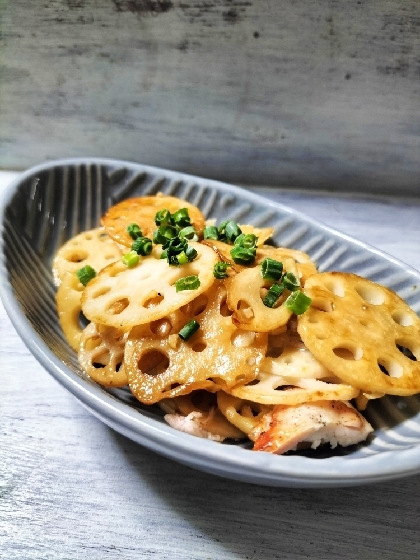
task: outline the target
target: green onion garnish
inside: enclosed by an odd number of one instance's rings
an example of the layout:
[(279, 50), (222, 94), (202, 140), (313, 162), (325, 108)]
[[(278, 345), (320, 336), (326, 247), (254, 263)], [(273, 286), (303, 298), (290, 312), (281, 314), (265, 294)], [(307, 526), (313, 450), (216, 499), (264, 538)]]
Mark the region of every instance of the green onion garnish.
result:
[(185, 227), (179, 231), (179, 234), (178, 234), (181, 239), (186, 239), (190, 241), (198, 241), (199, 239), (197, 232), (193, 226), (187, 226), (189, 227)]
[(173, 222), (179, 227), (182, 228), (186, 227), (191, 225), (191, 222), (187, 208), (181, 208), (172, 215)]
[(133, 243), (131, 247), (132, 251), (136, 251), (135, 252), (140, 255), (145, 256), (149, 255), (152, 251), (152, 240), (146, 237), (138, 237)]
[(186, 249), (185, 250), (185, 254), (187, 255), (189, 263), (190, 262), (192, 262), (198, 255), (198, 253), (195, 248), (189, 245), (188, 245)]
[(219, 238), (219, 234), (218, 229), (215, 225), (211, 225), (209, 226), (205, 226), (203, 233), (204, 239), (218, 240)]
[(153, 240), (155, 244), (164, 244), (173, 238), (177, 236), (177, 230), (175, 227), (168, 225), (163, 225), (153, 232)]
[(80, 282), (85, 286), (87, 285), (89, 281), (93, 279), (96, 275), (96, 271), (89, 265), (86, 265), (86, 266), (82, 268), (77, 271), (77, 276)]
[(227, 242), (232, 244), (235, 242), (236, 238), (242, 234), (242, 231), (238, 225), (235, 221), (228, 221), (226, 225), (225, 226), (225, 234)]
[(279, 284), (273, 284), (268, 291), (266, 295), (263, 300), (263, 303), (266, 307), (273, 308), (284, 290), (285, 289), (283, 285)]
[(240, 246), (234, 246), (230, 253), (233, 259), (236, 264), (246, 265), (254, 262), (256, 254), (256, 248), (244, 248)]
[(200, 285), (200, 281), (198, 277), (193, 275), (192, 276), (188, 276), (181, 278), (175, 282), (176, 292), (187, 290), (193, 290), (197, 289)]
[(226, 241), (225, 228), (228, 222), (228, 220), (226, 220), (221, 223), (218, 228), (218, 238), (223, 241)]
[(142, 232), (138, 224), (134, 223), (131, 224), (127, 226), (127, 231), (130, 236), (133, 240), (137, 239), (137, 238), (142, 236)]
[(231, 266), (231, 264), (229, 263), (223, 262), (219, 262), (214, 265), (213, 272), (213, 274), (216, 279), (223, 279), (228, 277), (227, 270), (227, 268)]
[(255, 248), (257, 244), (258, 238), (258, 237), (253, 234), (245, 234), (241, 233), (236, 239), (235, 238), (234, 245), (239, 246), (246, 248)]
[(190, 339), (193, 334), (198, 330), (200, 326), (198, 322), (194, 320), (191, 320), (179, 331), (178, 335), (182, 340), (186, 341)]
[(134, 267), (139, 261), (139, 256), (136, 251), (132, 251), (129, 253), (125, 254), (122, 256), (122, 260), (123, 264), (130, 268)]
[(155, 216), (155, 221), (156, 225), (160, 226), (163, 225), (172, 225), (173, 223), (172, 216), (169, 210), (167, 209), (163, 209), (159, 211), (158, 211)]
[(304, 313), (310, 306), (312, 299), (299, 290), (297, 290), (292, 293), (288, 297), (285, 302), (286, 307), (296, 315), (300, 315)]
[(285, 288), (291, 291), (295, 291), (296, 290), (300, 287), (300, 283), (298, 278), (291, 272), (287, 272), (283, 277), (281, 282)]
[(265, 258), (261, 263), (261, 274), (263, 279), (277, 281), (281, 278), (283, 270), (283, 263), (270, 258)]
[[(174, 255), (173, 260), (174, 263), (176, 260), (177, 265), (180, 265), (185, 264), (189, 262), (188, 257), (184, 251), (182, 251), (182, 252), (176, 255)], [(172, 264), (172, 263), (173, 262), (169, 263)]]

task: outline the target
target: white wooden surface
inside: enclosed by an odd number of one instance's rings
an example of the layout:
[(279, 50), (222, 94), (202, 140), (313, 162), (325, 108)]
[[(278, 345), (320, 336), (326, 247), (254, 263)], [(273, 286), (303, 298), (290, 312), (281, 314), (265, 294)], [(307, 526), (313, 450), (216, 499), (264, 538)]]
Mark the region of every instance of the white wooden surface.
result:
[(45, 160), (73, 156), (101, 156), (119, 158), (234, 182), (354, 190), (373, 189), (377, 192), (400, 190), (417, 194), (420, 147), (419, 76), (420, 46), (420, 3), (416, 0), (209, 0), (1, 0), (0, 11), (0, 168), (22, 169)]
[[(2, 392), (0, 403), (0, 558), (6, 560), (126, 560), (155, 558), (161, 560), (232, 560), (236, 559), (263, 560), (285, 559), (412, 560), (420, 557), (420, 475), (388, 483), (356, 488), (317, 490), (275, 489), (238, 483), (204, 474), (162, 458), (112, 431), (92, 416), (42, 369), (26, 349), (11, 325), (4, 309), (0, 306), (0, 384)], [(420, 199), (369, 198), (259, 189), (264, 193), (361, 239), (370, 242), (420, 269)], [(0, 174), (1, 186), (13, 176)]]

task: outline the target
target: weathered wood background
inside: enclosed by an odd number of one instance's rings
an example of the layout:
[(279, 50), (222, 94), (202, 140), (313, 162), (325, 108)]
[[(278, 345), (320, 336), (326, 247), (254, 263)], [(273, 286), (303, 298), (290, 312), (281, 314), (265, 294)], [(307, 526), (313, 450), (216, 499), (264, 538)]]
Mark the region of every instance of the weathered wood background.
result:
[(238, 183), (419, 194), (420, 124), (420, 1), (414, 0), (185, 0), (0, 0), (0, 168), (22, 169), (47, 159), (81, 155), (107, 156), (137, 161)]

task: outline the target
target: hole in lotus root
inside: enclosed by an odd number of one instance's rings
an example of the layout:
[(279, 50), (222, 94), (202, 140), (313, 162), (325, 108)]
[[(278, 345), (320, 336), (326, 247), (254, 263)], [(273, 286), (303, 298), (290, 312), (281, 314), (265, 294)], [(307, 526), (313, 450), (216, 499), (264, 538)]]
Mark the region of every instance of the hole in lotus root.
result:
[(122, 362), (120, 362), (116, 364), (115, 369), (116, 372), (120, 372), (119, 371), (122, 365)]
[(226, 301), (226, 297), (224, 297), (221, 302), (220, 305), (220, 309), (219, 311), (221, 316), (226, 317), (232, 316), (233, 312), (228, 306)]
[(163, 295), (155, 291), (148, 295), (150, 296), (144, 301), (143, 306), (148, 309), (153, 307), (156, 306), (163, 301), (164, 297)]
[(129, 303), (129, 302), (128, 298), (124, 298), (122, 299), (117, 301), (113, 303), (108, 307), (107, 311), (108, 313), (113, 315), (117, 315), (121, 313), (128, 307)]
[(371, 285), (365, 284), (359, 284), (355, 286), (355, 290), (364, 301), (373, 305), (382, 305), (385, 299), (385, 294), (381, 289)]
[(163, 318), (159, 319), (150, 323), (150, 328), (153, 333), (160, 338), (167, 338), (172, 330), (172, 324), (168, 317)]
[(397, 348), (404, 356), (413, 361), (417, 361), (414, 348), (410, 348), (411, 344), (410, 345), (407, 341), (403, 341), (397, 340), (396, 342), (396, 346)]
[(378, 366), (381, 371), (386, 375), (396, 378), (400, 377), (403, 373), (403, 369), (401, 365), (395, 361), (388, 359), (378, 358)]
[(87, 259), (89, 255), (88, 254), (87, 252), (80, 249), (71, 253), (70, 253), (66, 256), (66, 260), (69, 262), (75, 263), (79, 263)]
[(324, 282), (324, 284), (325, 288), (332, 292), (334, 294), (339, 297), (344, 297), (345, 293), (344, 287), (342, 283), (336, 279), (332, 279)]
[(250, 386), (258, 385), (260, 382), (260, 380), (259, 379), (255, 379), (253, 380), (252, 380), (246, 384), (247, 387)]
[(295, 387), (297, 386), (289, 385), (281, 385), (274, 387), (274, 390), (279, 391), (285, 391), (293, 389), (297, 388)]
[(111, 289), (111, 288), (107, 286), (104, 286), (100, 288), (92, 293), (91, 296), (94, 299), (98, 298), (108, 293)]
[(244, 331), (239, 329), (235, 331), (231, 337), (231, 342), (234, 347), (241, 348), (247, 348), (253, 345), (255, 341), (255, 333), (252, 331)]
[(106, 365), (98, 362), (93, 362), (92, 365), (95, 369), (103, 369), (105, 366)]
[(198, 341), (200, 342), (195, 342), (191, 347), (191, 348), (193, 351), (198, 353), (203, 351), (206, 349), (207, 345), (204, 341)]
[(185, 305), (180, 308), (181, 312), (188, 317), (192, 317), (197, 316), (203, 312), (206, 308), (208, 304), (208, 296), (203, 293), (192, 301)]
[(99, 346), (102, 342), (102, 341), (101, 337), (97, 336), (91, 336), (86, 340), (85, 345), (85, 349), (90, 352)]
[(166, 371), (169, 366), (169, 360), (167, 356), (163, 353), (157, 350), (150, 350), (142, 355), (138, 362), (138, 369), (143, 373), (152, 376), (156, 376)]
[(314, 334), (317, 339), (320, 340), (325, 340), (327, 339), (329, 335), (325, 332), (321, 331), (319, 331)]
[(311, 307), (319, 311), (324, 312), (332, 312), (334, 309), (334, 303), (324, 298), (313, 298), (311, 305)]
[(402, 326), (409, 326), (413, 324), (413, 317), (401, 310), (395, 310), (391, 315), (393, 320), (398, 324)]
[(253, 310), (245, 300), (239, 300), (237, 304), (237, 310), (240, 321), (241, 322), (247, 322), (251, 320), (254, 316), (254, 312)]
[(337, 347), (333, 349), (334, 354), (338, 357), (345, 360), (360, 360), (363, 355), (363, 351), (361, 347), (356, 346), (352, 346), (343, 346)]

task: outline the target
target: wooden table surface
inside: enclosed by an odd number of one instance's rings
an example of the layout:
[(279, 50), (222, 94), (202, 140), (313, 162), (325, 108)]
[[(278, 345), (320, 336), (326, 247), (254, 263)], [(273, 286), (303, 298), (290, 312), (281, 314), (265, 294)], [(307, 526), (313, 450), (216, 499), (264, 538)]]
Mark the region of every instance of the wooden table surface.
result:
[[(199, 472), (161, 457), (116, 433), (96, 419), (42, 369), (18, 337), (4, 310), (0, 306), (0, 381), (3, 393), (0, 404), (0, 557), (5, 560), (142, 559), (150, 558), (174, 560), (187, 559), (211, 560), (256, 559), (411, 559), (420, 558), (420, 474), (388, 483), (341, 489), (278, 489), (235, 482)], [(261, 193), (294, 207), (334, 227), (385, 250), (420, 270), (420, 199), (381, 198), (259, 189)], [(0, 185), (2, 189), (14, 175), (0, 172)]]

